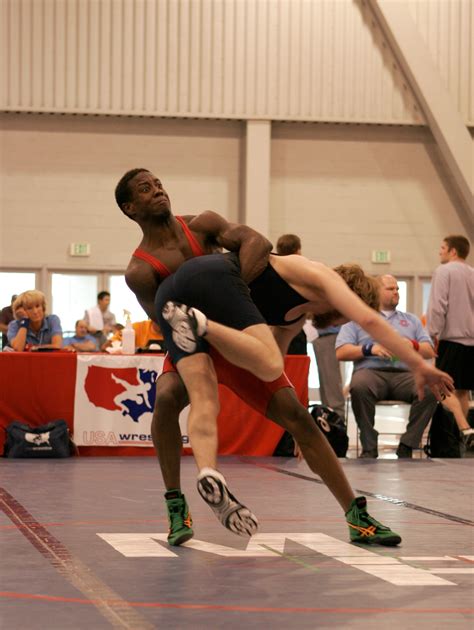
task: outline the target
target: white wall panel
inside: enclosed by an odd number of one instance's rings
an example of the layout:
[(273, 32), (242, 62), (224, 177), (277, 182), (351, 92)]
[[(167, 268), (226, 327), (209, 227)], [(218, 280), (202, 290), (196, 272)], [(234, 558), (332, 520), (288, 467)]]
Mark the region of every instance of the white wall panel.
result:
[[(172, 200), (175, 214), (191, 214), (210, 209), (216, 210), (232, 221), (237, 221), (241, 207), (239, 167), (244, 124), (237, 121), (219, 121), (177, 120), (75, 116), (28, 115), (9, 113), (0, 115), (0, 267), (46, 266), (58, 269), (95, 268), (124, 269), (133, 250), (140, 241), (140, 228), (121, 213), (114, 201), (114, 188), (119, 179), (127, 170), (137, 167), (149, 168), (161, 177)], [(91, 242), (92, 254), (87, 258), (70, 258), (68, 251), (69, 242)]]
[[(455, 201), (451, 198), (437, 158), (433, 138), (428, 130), (416, 127), (343, 126), (339, 125), (274, 123), (272, 127), (270, 239), (274, 242), (284, 233), (296, 233), (302, 238), (303, 254), (332, 266), (345, 262), (356, 262), (372, 273), (430, 274), (438, 262), (439, 243), (447, 233), (465, 234), (456, 211)], [(392, 261), (390, 265), (375, 265), (370, 261), (373, 249), (390, 249)]]
[[(0, 0), (1, 44), (0, 108), (9, 111), (38, 111), (138, 115), (393, 123), (410, 124), (423, 122), (414, 99), (364, 0)], [(474, 124), (474, 87), (472, 49), (474, 10), (471, 0), (405, 0), (446, 86), (467, 123)]]
[(474, 38), (474, 3), (470, 0), (406, 0), (410, 11), (427, 46), (447, 90), (451, 95), (466, 123), (470, 125), (474, 125), (474, 58), (472, 45)]
[[(140, 238), (139, 227), (124, 217), (115, 204), (112, 191), (121, 175), (134, 166), (149, 168), (161, 177), (171, 197), (174, 212), (185, 214), (214, 209), (233, 221), (238, 221), (246, 198), (242, 189), (245, 127), (241, 122), (108, 117), (29, 115), (8, 113), (0, 115), (0, 267), (46, 266), (57, 269), (123, 269)], [(301, 234), (305, 255), (332, 264), (351, 259), (373, 272), (388, 271), (398, 274), (430, 274), (438, 262), (437, 254), (442, 237), (450, 233), (464, 233), (438, 159), (430, 131), (416, 127), (290, 123), (272, 123), (271, 148), (271, 179), (262, 178), (262, 186), (270, 185), (269, 234), (273, 242), (285, 231)], [(72, 242), (91, 242), (92, 256), (84, 259), (68, 257), (68, 245)], [(393, 262), (390, 266), (370, 265), (371, 249), (391, 249)], [(250, 125), (264, 124), (253, 120)]]
[(362, 5), (350, 0), (101, 0), (0, 0), (3, 34), (0, 51), (4, 70), (0, 78), (0, 108), (9, 111), (39, 111), (129, 115), (343, 121), (347, 122), (422, 123), (414, 110), (414, 99), (403, 91), (403, 80), (394, 69), (389, 50), (382, 48), (380, 37)]

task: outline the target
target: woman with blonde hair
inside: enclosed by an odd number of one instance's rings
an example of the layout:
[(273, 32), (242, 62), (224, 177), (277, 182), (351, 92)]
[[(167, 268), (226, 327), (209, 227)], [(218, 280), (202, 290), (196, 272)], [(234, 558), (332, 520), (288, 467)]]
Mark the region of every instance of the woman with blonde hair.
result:
[(45, 295), (39, 290), (30, 290), (22, 293), (18, 296), (13, 305), (13, 311), (17, 313), (19, 308), (23, 308), (25, 316), (10, 322), (7, 335), (9, 344), (15, 351), (34, 351), (46, 349), (60, 349), (62, 345), (62, 330), (59, 317), (55, 315), (46, 315), (46, 302)]

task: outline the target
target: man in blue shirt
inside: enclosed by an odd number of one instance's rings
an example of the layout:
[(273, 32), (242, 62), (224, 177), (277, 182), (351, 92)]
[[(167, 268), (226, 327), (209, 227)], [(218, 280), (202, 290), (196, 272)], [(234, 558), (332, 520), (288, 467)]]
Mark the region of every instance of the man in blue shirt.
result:
[(81, 319), (76, 322), (75, 327), (75, 336), (63, 339), (63, 347), (72, 352), (94, 352), (98, 351), (98, 346), (96, 340), (92, 335), (88, 333), (88, 329), (86, 321)]
[[(414, 380), (406, 364), (400, 361), (385, 348), (376, 342), (356, 323), (350, 322), (342, 327), (336, 341), (336, 356), (341, 361), (354, 361), (354, 371), (350, 387), (352, 407), (360, 432), (362, 447), (361, 458), (374, 458), (378, 457), (377, 442), (378, 434), (374, 427), (375, 419), (375, 408), (378, 401), (385, 400), (400, 400), (411, 404), (410, 414), (406, 431), (401, 437), (397, 453), (399, 458), (412, 456), (412, 449), (418, 447), (424, 430), (432, 417), (437, 403), (432, 393), (425, 387), (425, 397), (421, 400), (417, 396)], [(380, 307), (381, 315), (425, 359), (432, 359), (435, 355), (431, 339), (416, 316), (396, 310), (399, 300), (399, 291), (396, 279), (390, 275), (380, 276)]]

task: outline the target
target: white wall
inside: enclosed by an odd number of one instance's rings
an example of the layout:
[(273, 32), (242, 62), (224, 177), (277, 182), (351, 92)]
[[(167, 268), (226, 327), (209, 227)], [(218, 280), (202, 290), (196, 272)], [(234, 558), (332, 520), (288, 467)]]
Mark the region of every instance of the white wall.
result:
[[(0, 208), (2, 212), (0, 268), (46, 267), (50, 269), (124, 269), (141, 236), (138, 227), (120, 212), (113, 199), (114, 186), (124, 171), (137, 166), (148, 167), (161, 177), (171, 196), (175, 213), (193, 213), (212, 208), (233, 221), (242, 216), (244, 128), (240, 122), (28, 115), (0, 115)], [(374, 273), (391, 271), (397, 275), (429, 275), (438, 263), (437, 251), (442, 237), (449, 233), (464, 233), (445, 183), (436, 164), (430, 132), (419, 128), (274, 123), (271, 144), (270, 236), (274, 242), (284, 231), (301, 234), (306, 255), (334, 265), (344, 261), (356, 261)], [(89, 258), (70, 258), (67, 245), (72, 242), (91, 242), (92, 254)], [(388, 266), (372, 265), (370, 258), (373, 249), (391, 249), (392, 263)]]
[[(274, 123), (272, 138), (271, 237), (274, 241), (283, 232), (296, 232), (302, 237), (304, 254), (332, 265), (345, 261), (359, 262), (366, 269), (375, 273), (391, 271), (396, 274), (430, 274), (438, 262), (438, 250), (441, 239), (449, 233), (465, 233), (457, 214), (446, 183), (442, 181), (441, 171), (437, 166), (431, 133), (425, 129), (382, 126), (363, 126), (281, 123)], [(374, 265), (370, 262), (372, 249), (390, 249), (393, 260), (390, 265)]]
[[(138, 227), (121, 213), (114, 201), (114, 187), (124, 172), (137, 166), (149, 168), (161, 177), (171, 197), (175, 213), (191, 213), (216, 208), (229, 219), (237, 220), (240, 194), (239, 185), (242, 126), (240, 122), (175, 120), (2, 114), (0, 118), (0, 188), (1, 232), (0, 265), (10, 267), (31, 265), (64, 268), (124, 269), (141, 236)], [(69, 242), (91, 242), (92, 254), (89, 258), (71, 258), (68, 254)]]
[[(123, 269), (139, 236), (139, 229), (119, 213), (113, 201), (113, 187), (123, 172), (140, 164), (159, 173), (171, 195), (175, 212), (215, 209), (233, 220), (256, 216), (274, 239), (287, 230), (302, 234), (306, 253), (332, 264), (352, 258), (376, 273), (382, 268), (370, 265), (371, 249), (391, 249), (393, 263), (386, 270), (398, 274), (430, 274), (437, 263), (438, 241), (449, 232), (464, 233), (429, 130), (416, 126), (425, 118), (368, 2), (323, 0), (258, 2), (251, 0), (172, 1), (85, 2), (81, 0), (0, 0), (0, 109), (11, 113), (0, 113), (0, 266), (66, 269)], [(454, 108), (468, 125), (473, 121), (471, 38), (473, 6), (469, 0), (406, 0), (406, 20), (415, 22)], [(253, 192), (252, 197), (261, 214), (251, 215), (245, 194), (245, 125), (264, 120), (272, 125), (271, 181), (261, 164), (251, 164), (263, 190), (270, 190), (270, 216)], [(93, 255), (85, 259), (68, 257), (68, 244), (74, 241), (91, 242)], [(108, 117), (91, 114), (128, 114)], [(144, 114), (169, 118), (139, 117)]]
[[(418, 124), (425, 118), (367, 2), (345, 0), (4, 0), (0, 1), (0, 110), (17, 111), (234, 118)], [(425, 44), (455, 107), (467, 125), (474, 123), (472, 35), (472, 0), (398, 0), (406, 8), (404, 20), (417, 28), (417, 39)]]

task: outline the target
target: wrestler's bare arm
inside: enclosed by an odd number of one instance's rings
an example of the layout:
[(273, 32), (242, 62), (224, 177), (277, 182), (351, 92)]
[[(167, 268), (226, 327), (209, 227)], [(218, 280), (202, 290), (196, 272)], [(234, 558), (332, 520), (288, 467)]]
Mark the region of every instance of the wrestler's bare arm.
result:
[(260, 275), (266, 267), (272, 247), (271, 242), (263, 236), (248, 226), (229, 222), (223, 217), (212, 211), (206, 211), (195, 218), (189, 223), (189, 227), (196, 232), (201, 232), (208, 238), (214, 238), (217, 244), (226, 249), (233, 252), (238, 252), (241, 265), (241, 273), (244, 280), (248, 283)]
[(353, 292), (336, 272), (325, 265), (304, 259), (301, 263), (294, 261), (291, 266), (291, 275), (294, 280), (298, 280), (299, 285), (306, 288), (315, 287), (322, 298), (328, 302), (329, 308), (337, 311), (349, 321), (355, 321), (375, 339), (394, 354), (399, 357), (414, 369), (423, 362), (422, 357), (409, 346), (402, 337), (397, 334), (392, 327), (383, 320), (378, 313), (369, 307)]
[(125, 275), (125, 279), (128, 286), (134, 293), (138, 301), (147, 314), (149, 318), (158, 323), (155, 311), (154, 300), (159, 283), (155, 273), (149, 265), (137, 259), (132, 258), (126, 271)]
[(424, 361), (422, 357), (375, 311), (367, 306), (346, 284), (336, 272), (321, 263), (310, 261), (302, 256), (289, 256), (279, 259), (279, 273), (295, 288), (299, 288), (307, 294), (312, 288), (315, 300), (324, 298), (329, 308), (337, 311), (349, 321), (355, 321), (377, 341), (407, 364), (414, 371), (418, 394), (422, 399), (424, 385), (430, 386), (437, 397), (444, 394), (448, 394), (452, 389), (452, 379), (446, 374), (436, 369)]

